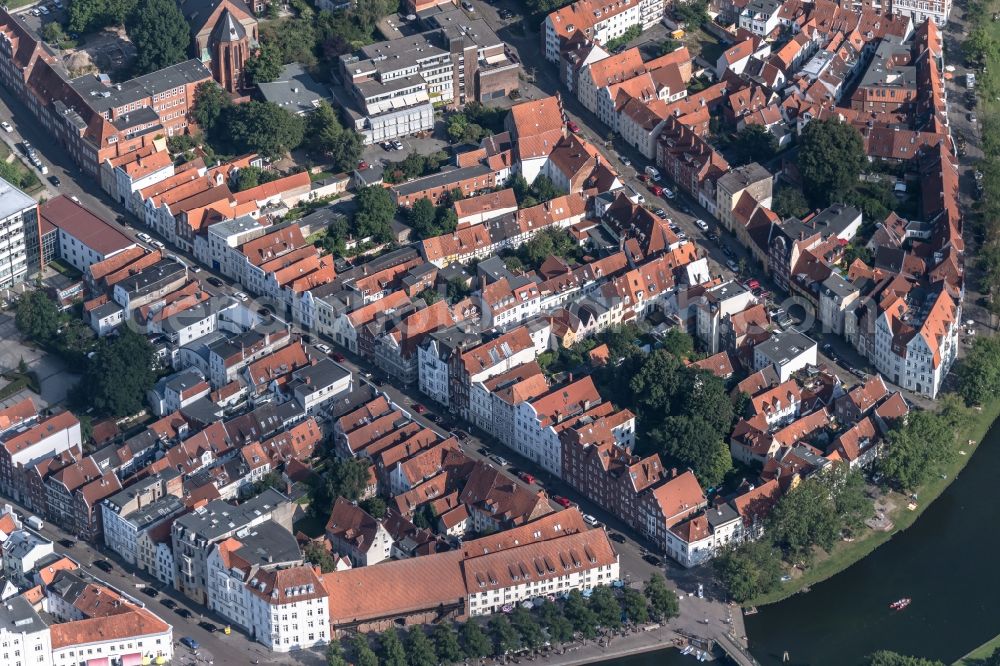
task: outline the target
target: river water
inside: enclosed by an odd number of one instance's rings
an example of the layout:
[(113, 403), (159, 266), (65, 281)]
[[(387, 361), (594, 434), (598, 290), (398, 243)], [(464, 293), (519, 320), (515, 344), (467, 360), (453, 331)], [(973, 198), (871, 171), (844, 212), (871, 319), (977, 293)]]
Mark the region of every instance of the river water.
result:
[[(900, 533), (863, 560), (834, 577), (780, 603), (761, 608), (758, 614), (745, 618), (752, 652), (763, 666), (781, 664), (783, 653), (787, 650), (790, 664), (801, 666), (857, 666), (866, 655), (880, 648), (940, 660), (949, 664), (1000, 632), (1000, 498), (992, 496), (1000, 469), (1000, 426), (995, 424), (963, 472), (910, 528)], [(618, 666), (679, 666), (698, 662), (673, 650), (606, 662)], [(909, 596), (913, 604), (898, 613), (887, 608), (892, 601)]]

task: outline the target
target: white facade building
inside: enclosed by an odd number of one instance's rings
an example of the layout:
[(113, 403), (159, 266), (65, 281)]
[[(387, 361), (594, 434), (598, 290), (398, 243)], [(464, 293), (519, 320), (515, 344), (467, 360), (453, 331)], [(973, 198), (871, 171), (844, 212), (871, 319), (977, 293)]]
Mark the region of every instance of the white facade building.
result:
[[(39, 239), (40, 234), (37, 204), (35, 200), (0, 177), (0, 289), (8, 289), (24, 281), (28, 270), (28, 238)], [(39, 261), (39, 257), (32, 257), (33, 262)]]

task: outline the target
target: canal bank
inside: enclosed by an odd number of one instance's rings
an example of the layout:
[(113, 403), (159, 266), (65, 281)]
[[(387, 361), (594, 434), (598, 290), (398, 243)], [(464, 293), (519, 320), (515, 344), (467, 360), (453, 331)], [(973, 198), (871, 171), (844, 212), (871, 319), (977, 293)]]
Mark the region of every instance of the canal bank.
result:
[[(865, 655), (881, 648), (951, 662), (996, 634), (1000, 591), (1000, 577), (996, 576), (993, 555), (1000, 547), (1000, 534), (993, 528), (1000, 520), (1000, 504), (991, 496), (1000, 462), (1000, 427), (993, 421), (1000, 412), (1000, 401), (975, 414), (963, 436), (976, 440), (975, 455), (969, 449), (947, 473), (947, 479), (937, 480), (921, 491), (918, 510), (897, 515), (897, 531), (864, 550), (858, 549), (859, 562), (844, 561), (849, 568), (811, 586), (811, 591), (759, 609), (759, 613), (746, 619), (752, 653), (763, 664), (779, 664), (787, 650), (791, 663), (814, 666), (860, 664)], [(902, 612), (891, 611), (887, 604), (902, 597), (911, 597), (914, 603)]]

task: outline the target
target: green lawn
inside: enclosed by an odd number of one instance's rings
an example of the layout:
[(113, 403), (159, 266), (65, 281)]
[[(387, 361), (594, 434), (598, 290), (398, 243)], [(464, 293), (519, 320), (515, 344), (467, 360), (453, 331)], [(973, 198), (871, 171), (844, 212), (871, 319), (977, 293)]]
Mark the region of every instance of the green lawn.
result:
[[(952, 463), (944, 472), (945, 478), (936, 477), (918, 491), (919, 501), (916, 511), (906, 510), (907, 499), (900, 495), (896, 497), (898, 509), (892, 517), (894, 528), (887, 532), (868, 531), (854, 542), (839, 542), (831, 553), (818, 559), (802, 576), (783, 584), (775, 591), (750, 601), (745, 606), (759, 606), (775, 603), (791, 596), (806, 587), (814, 585), (840, 572), (862, 559), (891, 538), (894, 534), (911, 526), (923, 512), (944, 490), (955, 479), (971, 458), (992, 424), (1000, 415), (1000, 398), (983, 407), (981, 411), (972, 413), (968, 425), (956, 438), (960, 450), (964, 451), (966, 455), (957, 455)], [(976, 441), (974, 446), (967, 445), (969, 439)]]
[(993, 638), (989, 641), (978, 647), (955, 662), (952, 666), (975, 666), (979, 660), (983, 660), (992, 655), (994, 651), (1000, 649), (1000, 635)]
[(82, 273), (75, 268), (65, 263), (58, 259), (54, 259), (46, 265), (59, 273), (70, 279), (76, 280), (82, 277)]
[(699, 55), (714, 66), (719, 57), (725, 49), (725, 46), (716, 38), (700, 27), (687, 32), (681, 41), (688, 48), (692, 58)]

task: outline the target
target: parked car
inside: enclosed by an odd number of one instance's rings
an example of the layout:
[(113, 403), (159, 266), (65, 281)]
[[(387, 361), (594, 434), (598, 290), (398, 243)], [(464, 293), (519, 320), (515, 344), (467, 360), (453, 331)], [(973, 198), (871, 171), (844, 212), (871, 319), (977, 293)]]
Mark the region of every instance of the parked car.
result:
[(177, 603), (173, 600), (169, 598), (163, 598), (160, 603), (165, 607), (169, 609), (173, 609), (177, 607)]
[(397, 151), (401, 151), (405, 148), (404, 147), (403, 143), (397, 139), (398, 140), (393, 140), (391, 143), (392, 148)]
[(565, 508), (572, 506), (572, 502), (568, 499), (564, 497), (556, 495), (552, 498), (556, 503)]
[(668, 188), (664, 187), (663, 190), (663, 196), (668, 199), (674, 199), (676, 195), (675, 195), (674, 191)]
[(519, 478), (526, 483), (530, 484), (534, 484), (536, 482), (536, 478), (531, 474), (527, 472), (522, 472), (518, 474)]
[(657, 208), (653, 211), (656, 216), (663, 218), (666, 218), (667, 216), (666, 210), (662, 208)]
[(220, 288), (224, 286), (224, 282), (219, 278), (214, 276), (207, 277), (207, 282), (211, 285), (215, 287)]
[(242, 302), (246, 302), (248, 299), (248, 295), (241, 291), (233, 292), (233, 296)]
[(413, 408), (418, 414), (422, 414), (426, 412), (426, 407), (419, 403), (414, 403)]
[(636, 178), (641, 182), (648, 182), (650, 179), (649, 175), (643, 174), (637, 174)]
[(150, 244), (157, 248), (161, 250), (165, 249), (165, 244), (158, 240), (154, 239), (150, 241)]
[(64, 538), (59, 540), (58, 542), (62, 547), (67, 549), (72, 548), (77, 544), (73, 539)]
[(739, 266), (737, 262), (733, 259), (727, 259), (726, 265), (731, 271), (735, 272), (739, 272)]
[(214, 633), (218, 631), (218, 627), (214, 624), (206, 621), (202, 621), (198, 623), (199, 627), (210, 633)]
[(338, 352), (334, 352), (332, 355), (333, 359), (339, 363), (343, 363), (346, 359), (344, 355)]
[(10, 123), (6, 121), (2, 121), (1, 123), (0, 121), (0, 127), (5, 131), (9, 133), (13, 133), (13, 128), (10, 124)]
[(661, 177), (660, 173), (656, 167), (650, 165), (645, 167), (644, 172), (647, 175), (655, 181), (660, 181)]
[(92, 564), (96, 567), (100, 569), (106, 573), (110, 573), (114, 567), (109, 561), (105, 560), (97, 560)]
[(329, 354), (333, 351), (329, 346), (324, 343), (317, 343), (315, 347), (325, 354)]
[(197, 650), (200, 648), (200, 644), (194, 639), (190, 637), (185, 637), (180, 638), (180, 642), (185, 646), (192, 650)]
[(185, 608), (180, 607), (175, 610), (175, 613), (179, 616), (185, 619), (189, 619), (193, 617), (193, 613), (189, 610)]
[(623, 156), (619, 156), (619, 160), (625, 167), (631, 166), (631, 162), (628, 157), (621, 155)]
[(474, 6), (467, 0), (462, 0), (462, 6), (466, 11), (470, 12), (474, 12), (475, 10)]
[(146, 586), (142, 588), (142, 592), (151, 598), (155, 598), (159, 595), (159, 591), (155, 588)]
[(384, 149), (382, 150), (389, 151), (393, 150), (393, 144), (389, 141), (383, 141), (379, 143), (379, 146)]
[(708, 231), (709, 227), (706, 221), (702, 219), (698, 219), (694, 221), (696, 226), (703, 231)]
[(588, 525), (595, 526), (599, 523), (596, 518), (590, 514), (583, 514), (582, 517), (583, 519)]
[(662, 562), (659, 557), (652, 554), (645, 554), (642, 559), (648, 563), (654, 566), (661, 566)]
[(194, 265), (193, 265), (189, 267), (190, 272), (194, 273), (195, 274), (199, 274), (202, 270), (200, 266)]
[(513, 17), (513, 13), (505, 8), (501, 8), (498, 12), (499, 18), (503, 20), (508, 20)]
[(660, 186), (650, 182), (647, 186), (647, 189), (656, 196), (664, 196), (664, 189)]
[(510, 463), (506, 459), (499, 455), (494, 455), (490, 458), (502, 466), (508, 466)]
[(621, 534), (614, 532), (610, 532), (608, 535), (609, 539), (618, 543), (625, 543), (627, 539)]
[(566, 123), (567, 128), (573, 133), (575, 134), (580, 132), (580, 128), (575, 122), (571, 120), (567, 120)]

